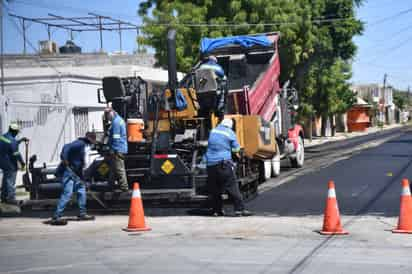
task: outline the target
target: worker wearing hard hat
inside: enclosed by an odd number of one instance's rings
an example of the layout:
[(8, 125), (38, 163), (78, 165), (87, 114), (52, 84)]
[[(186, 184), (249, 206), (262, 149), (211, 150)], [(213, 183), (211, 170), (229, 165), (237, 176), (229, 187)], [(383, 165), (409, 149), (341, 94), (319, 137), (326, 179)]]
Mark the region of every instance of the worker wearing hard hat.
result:
[(225, 73), (223, 69), (218, 63), (218, 61), (216, 57), (212, 55), (206, 58), (204, 62), (200, 65), (199, 69), (210, 69), (214, 71), (216, 75), (217, 76), (222, 79), (225, 77)]
[(232, 129), (233, 127), (233, 120), (231, 119), (225, 118), (217, 127), (211, 130), (208, 141), (208, 146), (206, 154), (208, 181), (208, 186), (211, 192), (212, 208), (213, 210), (212, 215), (217, 216), (224, 216), (223, 203), (221, 195), (224, 190), (228, 193), (234, 204), (235, 216), (249, 216), (253, 214), (250, 211), (246, 210), (242, 198), (236, 178), (235, 171), (235, 165), (232, 159), (232, 153), (237, 153), (241, 150), (236, 135)]
[(110, 153), (109, 157), (111, 172), (111, 182), (117, 181), (121, 191), (125, 192), (129, 190), (127, 179), (124, 160), (128, 150), (126, 127), (125, 123), (121, 116), (117, 112), (110, 108), (106, 108), (104, 112), (104, 119), (111, 124), (108, 130), (108, 145), (110, 149)]
[(29, 140), (26, 138), (22, 138), (18, 141), (16, 138), (20, 130), (17, 123), (10, 124), (8, 132), (5, 134), (0, 136), (0, 168), (3, 174), (1, 189), (1, 202), (11, 204), (18, 204), (15, 198), (15, 186), (18, 167), (19, 163), (21, 167), (24, 170), (25, 164), (21, 155), (18, 148), (19, 144), (24, 141), (25, 142)]
[(216, 81), (218, 85), (218, 87), (216, 91), (216, 102), (214, 106), (211, 107), (215, 110), (214, 111), (215, 115), (221, 119), (223, 118), (224, 112), (225, 107), (226, 87), (224, 83), (226, 83), (226, 78), (225, 73), (222, 67), (218, 64), (218, 59), (214, 56), (212, 55), (207, 57), (199, 67), (199, 70), (211, 70), (215, 73), (216, 77)]

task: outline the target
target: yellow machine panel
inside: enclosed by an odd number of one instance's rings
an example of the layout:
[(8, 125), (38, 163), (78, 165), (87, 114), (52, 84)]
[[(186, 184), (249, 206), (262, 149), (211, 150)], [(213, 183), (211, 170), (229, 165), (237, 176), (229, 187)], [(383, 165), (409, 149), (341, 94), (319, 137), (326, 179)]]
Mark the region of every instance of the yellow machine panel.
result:
[[(247, 157), (255, 159), (272, 159), (276, 153), (276, 147), (275, 130), (272, 124), (262, 121), (261, 117), (257, 115), (244, 115), (234, 114), (232, 115), (225, 115), (224, 118), (230, 118), (234, 120), (235, 124), (235, 131), (239, 144), (244, 150)], [(212, 128), (216, 127), (218, 121), (216, 117), (212, 117)]]
[[(170, 123), (168, 119), (163, 119), (158, 121), (158, 131), (161, 132), (165, 132), (170, 131)], [(153, 121), (148, 121), (147, 125), (147, 129), (145, 130), (145, 134), (148, 135), (150, 135), (153, 131)]]
[[(196, 93), (194, 89), (189, 89), (181, 88), (183, 89), (178, 89), (181, 91), (185, 98), (187, 103), (187, 108), (181, 111), (173, 110), (169, 111), (161, 110), (159, 114), (160, 119), (168, 119), (169, 115), (176, 119), (187, 118), (192, 118), (196, 116), (197, 116), (197, 110), (199, 106), (197, 102), (197, 98)], [(165, 90), (165, 97), (167, 98), (171, 96), (171, 92), (169, 90)]]
[(223, 116), (226, 118), (230, 118), (234, 120), (235, 131), (239, 144), (241, 148), (244, 148), (244, 143), (245, 145), (244, 138), (244, 126), (243, 119), (245, 116), (237, 114), (233, 114), (235, 115), (227, 115)]
[(263, 121), (260, 116), (256, 115), (248, 115), (243, 117), (243, 130), (244, 150), (246, 155), (251, 158), (264, 159), (269, 159), (273, 158), (276, 152), (276, 147), (275, 130), (272, 124)]

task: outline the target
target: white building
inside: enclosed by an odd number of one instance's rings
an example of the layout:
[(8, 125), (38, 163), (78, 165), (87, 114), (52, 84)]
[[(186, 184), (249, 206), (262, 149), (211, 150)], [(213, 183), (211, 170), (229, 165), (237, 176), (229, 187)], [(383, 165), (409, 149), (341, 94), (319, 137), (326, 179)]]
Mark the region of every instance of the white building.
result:
[(111, 56), (100, 54), (80, 54), (76, 55), (55, 55), (42, 57), (38, 56), (7, 56), (5, 60), (5, 94), (0, 95), (0, 128), (2, 133), (6, 132), (9, 122), (16, 121), (22, 126), (22, 135), (31, 139), (29, 150), (30, 155), (36, 154), (40, 162), (54, 162), (59, 160), (59, 156), (62, 146), (78, 137), (83, 135), (89, 130), (102, 131), (102, 111), (106, 105), (98, 103), (97, 94), (97, 89), (102, 87), (102, 78), (106, 76), (117, 76), (121, 77), (140, 76), (152, 85), (161, 86), (167, 82), (167, 71), (154, 68), (154, 58), (150, 55)]

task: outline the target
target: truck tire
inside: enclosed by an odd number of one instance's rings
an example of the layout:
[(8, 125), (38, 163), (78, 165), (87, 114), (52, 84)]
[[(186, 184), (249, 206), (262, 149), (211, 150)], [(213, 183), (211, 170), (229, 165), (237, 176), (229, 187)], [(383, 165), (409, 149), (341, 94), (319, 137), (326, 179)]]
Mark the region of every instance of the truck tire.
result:
[(303, 167), (304, 161), (304, 145), (301, 136), (299, 136), (298, 139), (298, 147), (296, 153), (296, 157), (294, 158), (290, 158), (290, 161), (293, 168), (299, 168)]
[(276, 151), (277, 151), (275, 156), (271, 159), (271, 173), (272, 177), (278, 177), (280, 174), (280, 153), (278, 145), (276, 145)]

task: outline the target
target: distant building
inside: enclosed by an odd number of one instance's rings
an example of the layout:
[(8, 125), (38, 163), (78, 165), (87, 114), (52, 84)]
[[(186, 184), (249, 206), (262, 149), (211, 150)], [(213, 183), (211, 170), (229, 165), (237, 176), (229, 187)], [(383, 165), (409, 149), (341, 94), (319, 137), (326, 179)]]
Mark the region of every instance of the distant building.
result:
[(102, 131), (101, 113), (105, 105), (99, 104), (97, 98), (97, 89), (102, 87), (102, 77), (111, 76), (127, 77), (137, 75), (148, 81), (150, 86), (159, 87), (164, 85), (167, 81), (168, 74), (165, 70), (154, 68), (155, 59), (151, 54), (129, 55), (79, 54), (43, 55), (6, 55), (4, 60), (5, 72), (5, 94), (0, 96), (0, 131), (5, 132), (10, 121), (17, 121), (23, 129), (21, 134), (32, 139), (30, 146), (30, 154), (37, 154), (40, 162), (50, 162), (59, 160), (59, 154), (63, 144), (83, 135), (89, 130)]
[(385, 87), (385, 89), (377, 84), (370, 84), (368, 85), (354, 85), (352, 88), (357, 95), (371, 104), (376, 104), (378, 111), (376, 119), (383, 122), (387, 124), (391, 124), (395, 122), (395, 106), (393, 102), (393, 87)]

